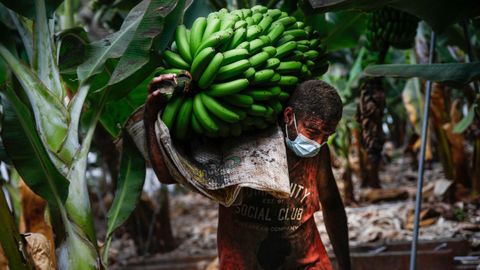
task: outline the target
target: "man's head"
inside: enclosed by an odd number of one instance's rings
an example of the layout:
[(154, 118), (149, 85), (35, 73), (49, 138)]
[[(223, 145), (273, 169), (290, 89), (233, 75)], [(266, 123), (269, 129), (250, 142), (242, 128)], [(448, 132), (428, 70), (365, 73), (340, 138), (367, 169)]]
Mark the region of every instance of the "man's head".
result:
[[(336, 126), (342, 115), (342, 102), (336, 90), (328, 84), (319, 80), (310, 80), (302, 83), (295, 89), (291, 96), (288, 104), (284, 111), (284, 120), (286, 124), (288, 134), (290, 139), (296, 138), (297, 132), (302, 134), (306, 137), (320, 144), (326, 142), (329, 136), (334, 133)], [(294, 117), (296, 119), (297, 129), (295, 127)]]

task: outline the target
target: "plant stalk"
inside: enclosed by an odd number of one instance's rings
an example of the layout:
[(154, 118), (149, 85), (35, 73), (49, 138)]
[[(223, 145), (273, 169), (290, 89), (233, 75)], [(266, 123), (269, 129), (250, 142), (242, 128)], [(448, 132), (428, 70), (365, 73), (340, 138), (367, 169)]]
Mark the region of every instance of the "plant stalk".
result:
[(69, 29), (74, 27), (74, 20), (73, 5), (72, 0), (65, 0), (64, 3), (64, 27), (63, 25), (64, 30)]

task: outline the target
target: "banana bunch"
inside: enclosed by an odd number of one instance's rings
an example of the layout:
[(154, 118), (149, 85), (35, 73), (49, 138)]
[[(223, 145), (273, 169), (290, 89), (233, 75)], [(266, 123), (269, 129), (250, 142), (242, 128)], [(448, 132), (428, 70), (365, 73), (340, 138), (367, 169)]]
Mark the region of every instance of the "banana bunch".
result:
[(195, 20), (190, 30), (183, 25), (179, 25), (176, 30), (175, 39), (170, 48), (163, 53), (163, 58), (166, 68), (160, 72), (166, 74), (188, 71), (192, 77), (191, 90), (188, 94), (177, 94), (170, 99), (162, 115), (162, 119), (176, 139), (185, 140), (193, 133), (213, 138), (220, 137), (239, 136), (246, 131), (266, 128), (277, 120), (277, 115), (282, 112), (283, 104), (290, 96), (289, 91), (294, 88), (300, 79), (305, 79), (325, 73), (328, 67), (325, 55), (325, 49), (311, 27), (282, 11), (258, 5), (251, 8), (229, 12), (225, 9), (209, 14), (208, 18), (200, 17)]
[(411, 48), (416, 34), (416, 31), (419, 20), (418, 18), (405, 12), (389, 7), (384, 7), (371, 13), (367, 25), (367, 31), (366, 35), (367, 39), (367, 48), (371, 49), (375, 51), (380, 51), (389, 45), (399, 49), (406, 49)]

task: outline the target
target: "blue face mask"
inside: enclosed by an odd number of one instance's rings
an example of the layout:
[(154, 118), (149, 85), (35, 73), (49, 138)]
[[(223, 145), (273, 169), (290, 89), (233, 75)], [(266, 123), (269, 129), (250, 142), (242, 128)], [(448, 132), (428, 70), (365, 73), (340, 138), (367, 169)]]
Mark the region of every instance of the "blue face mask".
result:
[(293, 141), (289, 139), (287, 126), (285, 123), (286, 133), (286, 144), (297, 156), (302, 157), (312, 157), (318, 154), (321, 148), (326, 142), (326, 141), (320, 144), (315, 141), (308, 138), (302, 134), (298, 132), (295, 114), (294, 115), (294, 122), (295, 128), (297, 132), (297, 137)]

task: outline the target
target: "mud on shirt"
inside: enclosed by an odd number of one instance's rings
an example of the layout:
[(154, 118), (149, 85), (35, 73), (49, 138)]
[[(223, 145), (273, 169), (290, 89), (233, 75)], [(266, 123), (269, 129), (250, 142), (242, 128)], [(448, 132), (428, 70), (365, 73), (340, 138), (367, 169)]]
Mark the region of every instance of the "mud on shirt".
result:
[(290, 186), (290, 197), (286, 199), (278, 199), (265, 192), (251, 189), (244, 189), (242, 196), (242, 203), (236, 206), (228, 207), (220, 206), (218, 232), (218, 250), (221, 270), (251, 270), (260, 269), (264, 270), (283, 269), (294, 270), (298, 269), (323, 270), (332, 268), (314, 221), (313, 214), (320, 209), (317, 185), (317, 170), (319, 162), (319, 155), (312, 158), (299, 158), (288, 149), (287, 156), (289, 166)]

